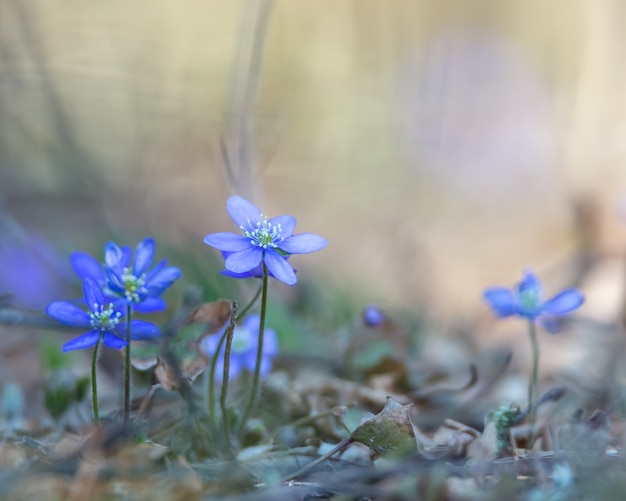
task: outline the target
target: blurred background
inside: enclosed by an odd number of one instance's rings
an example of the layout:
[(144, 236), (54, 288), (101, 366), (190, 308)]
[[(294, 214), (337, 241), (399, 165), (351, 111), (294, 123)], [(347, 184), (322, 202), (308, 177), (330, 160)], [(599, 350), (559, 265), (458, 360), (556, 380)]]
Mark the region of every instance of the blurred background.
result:
[[(74, 248), (99, 253), (108, 239), (136, 242), (148, 234), (157, 237), (162, 256), (186, 256), (197, 263), (186, 283), (214, 274), (222, 265), (201, 239), (206, 233), (235, 230), (225, 210), (225, 199), (234, 192), (249, 198), (271, 216), (288, 213), (298, 217), (297, 229), (327, 236), (330, 245), (323, 252), (293, 260), (303, 282), (315, 278), (371, 302), (408, 308), (425, 306), (442, 319), (491, 314), (481, 302), (481, 290), (488, 285), (513, 285), (527, 266), (544, 276), (551, 291), (575, 281), (573, 269), (592, 254), (620, 255), (626, 243), (626, 69), (622, 63), (626, 37), (626, 4), (618, 0), (514, 0), (374, 1), (294, 2), (289, 0), (105, 2), (4, 0), (0, 6), (0, 195), (2, 206), (0, 285), (28, 306), (39, 307), (56, 298), (72, 276), (66, 257)], [(621, 302), (623, 269), (611, 267), (599, 292), (589, 292), (589, 302), (599, 304), (603, 314), (616, 315)]]

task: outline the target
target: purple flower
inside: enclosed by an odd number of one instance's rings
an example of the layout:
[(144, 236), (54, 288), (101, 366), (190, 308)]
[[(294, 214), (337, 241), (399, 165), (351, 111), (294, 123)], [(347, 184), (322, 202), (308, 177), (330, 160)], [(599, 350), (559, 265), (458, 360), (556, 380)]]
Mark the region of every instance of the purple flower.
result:
[[(110, 348), (119, 349), (126, 346), (126, 326), (122, 319), (125, 313), (124, 303), (111, 303), (106, 297), (95, 279), (88, 277), (83, 280), (83, 287), (85, 302), (89, 308), (88, 313), (73, 303), (62, 301), (52, 302), (46, 309), (47, 314), (65, 324), (74, 327), (82, 327), (90, 330), (64, 344), (62, 348), (64, 352), (92, 347), (101, 339), (104, 345)], [(131, 323), (131, 339), (138, 340), (158, 336), (159, 332), (158, 327), (151, 323), (134, 319)]]
[[(236, 326), (233, 334), (229, 370), (229, 378), (235, 378), (244, 368), (252, 372), (255, 368), (257, 347), (258, 347), (258, 335), (260, 323), (260, 315), (254, 314), (247, 317), (241, 326)], [(271, 370), (272, 360), (278, 351), (278, 345), (276, 333), (273, 329), (267, 327), (264, 331), (262, 358), (260, 370), (260, 376), (265, 375)], [(224, 365), (224, 343), (218, 354), (216, 351), (219, 341), (228, 323), (216, 334), (205, 338), (204, 345), (207, 354), (211, 357), (217, 356), (216, 371), (215, 377), (218, 382), (222, 380)]]
[(138, 244), (135, 250), (134, 259), (131, 259), (131, 250), (128, 246), (120, 248), (116, 243), (111, 241), (106, 244), (104, 255), (104, 265), (88, 254), (80, 251), (72, 254), (70, 260), (77, 274), (82, 278), (91, 277), (98, 281), (106, 294), (111, 297), (121, 299), (124, 303), (133, 305), (134, 310), (145, 313), (165, 310), (166, 302), (160, 297), (165, 289), (169, 288), (181, 275), (180, 269), (173, 267), (166, 267), (167, 260), (161, 261), (148, 271), (154, 259), (156, 244), (153, 238), (148, 237)]
[(289, 285), (294, 285), (297, 281), (293, 267), (285, 258), (292, 254), (301, 254), (310, 253), (324, 248), (327, 244), (327, 240), (316, 234), (306, 233), (293, 235), (297, 219), (289, 215), (280, 216), (270, 219), (265, 215), (254, 205), (240, 196), (231, 196), (227, 202), (227, 210), (232, 219), (242, 229), (243, 235), (239, 235), (232, 233), (216, 233), (207, 235), (204, 239), (205, 243), (222, 251), (226, 251), (231, 253), (225, 260), (225, 267), (227, 271), (239, 274), (253, 273), (264, 261), (270, 274), (275, 278)]
[(373, 327), (377, 327), (381, 325), (384, 321), (386, 317), (383, 311), (376, 305), (370, 304), (365, 307), (363, 311), (363, 320), (366, 325)]
[(497, 316), (502, 318), (516, 315), (524, 317), (532, 321), (539, 321), (548, 331), (552, 332), (556, 331), (555, 318), (571, 313), (582, 305), (585, 298), (579, 290), (572, 288), (565, 289), (550, 299), (544, 301), (542, 297), (542, 286), (538, 279), (531, 271), (526, 270), (523, 279), (513, 290), (503, 287), (493, 287), (485, 290), (483, 297)]

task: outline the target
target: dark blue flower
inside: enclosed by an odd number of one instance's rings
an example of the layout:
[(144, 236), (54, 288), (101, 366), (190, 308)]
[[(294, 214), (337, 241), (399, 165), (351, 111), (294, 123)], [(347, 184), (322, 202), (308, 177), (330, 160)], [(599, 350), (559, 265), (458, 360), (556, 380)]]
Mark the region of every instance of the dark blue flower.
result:
[(319, 235), (308, 233), (293, 235), (296, 223), (296, 219), (288, 214), (269, 219), (252, 203), (239, 196), (231, 196), (227, 202), (227, 210), (232, 219), (242, 229), (243, 235), (239, 235), (232, 233), (218, 233), (206, 235), (204, 239), (205, 243), (222, 251), (226, 251), (232, 253), (225, 259), (225, 267), (227, 271), (239, 274), (251, 273), (260, 266), (263, 261), (266, 265), (269, 273), (277, 279), (289, 285), (294, 285), (297, 281), (293, 267), (284, 257), (294, 254), (301, 254), (310, 253), (324, 248), (328, 241)]
[[(236, 326), (233, 334), (229, 370), (229, 378), (234, 378), (244, 369), (254, 372), (258, 342), (258, 335), (260, 323), (260, 315), (254, 314), (247, 317), (241, 326)], [(267, 374), (271, 369), (273, 357), (278, 353), (278, 343), (275, 331), (269, 327), (264, 329), (262, 358), (260, 370), (260, 376)], [(218, 333), (205, 338), (203, 345), (209, 357), (219, 357), (216, 363), (216, 370), (215, 377), (217, 381), (222, 381), (224, 366), (224, 343), (218, 354), (216, 351), (219, 341), (228, 324), (228, 322)]]
[(116, 243), (111, 241), (106, 244), (104, 255), (104, 264), (100, 264), (97, 260), (90, 255), (83, 252), (74, 252), (70, 259), (77, 274), (82, 278), (91, 277), (98, 281), (107, 295), (120, 299), (124, 302), (132, 304), (135, 311), (147, 313), (166, 309), (166, 302), (159, 296), (181, 276), (181, 270), (175, 267), (166, 267), (167, 260), (161, 261), (149, 270), (154, 258), (156, 244), (153, 238), (148, 237), (138, 244), (135, 251), (133, 260), (130, 247), (119, 247)]
[[(51, 302), (46, 309), (47, 314), (65, 324), (74, 327), (82, 327), (90, 330), (64, 344), (62, 348), (64, 352), (92, 347), (101, 339), (104, 345), (110, 348), (119, 349), (126, 346), (126, 325), (123, 319), (125, 312), (124, 304), (110, 302), (95, 279), (88, 277), (83, 280), (84, 299), (90, 311), (85, 311), (72, 303), (64, 301)], [(158, 327), (151, 323), (134, 319), (131, 323), (131, 339), (136, 340), (154, 337), (159, 335)]]
[(551, 332), (555, 330), (554, 319), (572, 312), (580, 307), (584, 301), (584, 297), (579, 290), (572, 288), (565, 289), (550, 299), (544, 301), (542, 295), (542, 286), (538, 279), (532, 272), (527, 270), (524, 274), (523, 280), (512, 290), (504, 287), (493, 287), (485, 290), (483, 297), (498, 317), (506, 317), (516, 315), (524, 317), (532, 321), (537, 321)]

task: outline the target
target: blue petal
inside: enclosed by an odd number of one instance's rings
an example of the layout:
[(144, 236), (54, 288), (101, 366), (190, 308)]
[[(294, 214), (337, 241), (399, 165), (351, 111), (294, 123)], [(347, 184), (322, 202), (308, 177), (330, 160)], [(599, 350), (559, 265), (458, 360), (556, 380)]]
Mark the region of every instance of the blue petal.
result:
[(165, 310), (167, 306), (165, 300), (159, 297), (149, 297), (139, 303), (134, 304), (134, 311), (142, 313), (151, 313)]
[(225, 232), (206, 235), (204, 238), (204, 243), (219, 250), (233, 252), (243, 251), (251, 246), (250, 239), (241, 235)]
[(584, 297), (580, 291), (576, 289), (570, 288), (571, 289), (566, 289), (545, 302), (542, 306), (542, 311), (550, 315), (557, 316), (564, 315), (573, 311), (580, 307), (584, 301)]
[[(239, 196), (235, 195), (230, 197), (227, 201), (227, 210), (232, 219), (238, 226), (248, 228), (250, 223), (255, 224), (260, 220), (261, 212), (254, 204)], [(220, 249), (223, 250), (230, 250), (228, 249)]]
[(269, 356), (273, 356), (277, 354), (279, 350), (279, 347), (275, 330), (270, 328), (266, 328), (264, 332), (263, 355)]
[(105, 264), (112, 269), (114, 269), (117, 273), (121, 273), (123, 268), (122, 262), (124, 258), (124, 254), (121, 248), (113, 241), (109, 241), (105, 246), (104, 256)]
[(127, 345), (126, 341), (110, 331), (105, 331), (103, 335), (103, 344), (109, 348), (114, 349), (121, 349)]
[(489, 304), (496, 315), (500, 317), (505, 317), (516, 314), (520, 314), (520, 306), (515, 295), (512, 290), (502, 287), (493, 287), (495, 288), (490, 288), (484, 291), (483, 296), (484, 300)]
[(293, 216), (287, 215), (282, 216), (274, 217), (267, 222), (277, 226), (280, 225), (282, 231), (281, 235), (285, 239), (292, 236), (295, 229), (296, 220)]
[(97, 331), (94, 330), (83, 334), (65, 343), (62, 347), (62, 351), (66, 352), (74, 350), (81, 349), (89, 348), (95, 346), (99, 339), (100, 335), (101, 334)]
[(249, 247), (248, 249), (231, 254), (225, 261), (225, 267), (230, 271), (238, 273), (244, 273), (252, 270), (260, 264), (263, 256), (263, 250), (258, 247)]
[(160, 271), (159, 271), (157, 275), (150, 277), (149, 281), (147, 280), (145, 285), (148, 290), (148, 296), (155, 296), (160, 295), (163, 291), (171, 286), (173, 282), (181, 277), (181, 269), (174, 267), (168, 267)]
[(554, 316), (545, 315), (541, 315), (537, 318), (537, 322), (547, 331), (551, 334), (557, 334), (561, 328), (561, 322), (559, 318)]
[(258, 336), (258, 333), (260, 325), (260, 315), (255, 313), (256, 314), (251, 314), (246, 317), (241, 327), (254, 336), (254, 337)]
[(124, 295), (126, 291), (124, 282), (121, 278), (120, 274), (113, 269), (107, 266), (105, 270), (106, 278), (106, 283), (108, 287), (112, 291), (117, 294)]
[(88, 277), (83, 280), (83, 290), (86, 303), (89, 308), (94, 312), (101, 306), (105, 303), (105, 298), (103, 293), (99, 285), (93, 278)]
[(136, 246), (133, 271), (136, 276), (141, 276), (148, 268), (152, 263), (154, 257), (156, 244), (153, 238), (147, 237)]
[(155, 277), (158, 273), (160, 273), (163, 268), (165, 268), (167, 262), (166, 258), (158, 263), (148, 272), (144, 278), (145, 282), (150, 282), (154, 276)]
[(327, 246), (327, 240), (324, 238), (318, 235), (310, 233), (305, 233), (293, 236), (292, 236), (279, 244), (280, 249), (291, 254), (304, 254), (314, 252)]
[(64, 301), (56, 301), (48, 305), (45, 312), (50, 316), (69, 326), (82, 327), (90, 327), (90, 318), (88, 314), (74, 304)]
[(265, 253), (265, 262), (269, 271), (278, 280), (290, 285), (294, 285), (298, 282), (292, 266), (290, 265), (288, 261), (281, 256), (275, 251), (267, 249)]
[(78, 276), (83, 279), (87, 277), (91, 277), (101, 282), (105, 280), (104, 272), (103, 272), (101, 264), (92, 256), (84, 252), (78, 251), (71, 254), (70, 259), (71, 264)]
[(131, 339), (135, 340), (139, 340), (156, 337), (160, 335), (160, 331), (158, 327), (154, 324), (150, 322), (139, 320), (132, 320), (131, 325)]
[(527, 291), (531, 291), (538, 296), (540, 296), (542, 289), (542, 285), (537, 276), (530, 270), (526, 269), (524, 272), (524, 276), (521, 282), (517, 286), (517, 290), (520, 292)]

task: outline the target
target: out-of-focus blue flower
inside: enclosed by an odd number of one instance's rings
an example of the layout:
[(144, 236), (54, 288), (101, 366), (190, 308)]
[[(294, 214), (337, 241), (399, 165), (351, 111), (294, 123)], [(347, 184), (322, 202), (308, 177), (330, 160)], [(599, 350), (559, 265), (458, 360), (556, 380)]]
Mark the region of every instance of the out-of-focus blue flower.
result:
[(284, 257), (294, 254), (301, 254), (310, 253), (324, 248), (327, 244), (327, 240), (319, 235), (308, 233), (293, 235), (296, 223), (296, 219), (288, 214), (269, 219), (252, 203), (239, 196), (231, 196), (227, 202), (227, 210), (232, 219), (242, 229), (243, 235), (225, 232), (210, 234), (204, 237), (205, 243), (222, 251), (231, 252), (225, 260), (225, 267), (227, 271), (239, 274), (253, 273), (264, 262), (273, 277), (289, 285), (294, 285), (297, 281), (293, 267)]
[(149, 270), (154, 258), (156, 244), (153, 238), (148, 237), (137, 245), (133, 260), (131, 249), (125, 246), (120, 248), (116, 243), (111, 241), (106, 244), (105, 248), (103, 265), (90, 255), (79, 251), (72, 254), (70, 260), (77, 274), (82, 278), (91, 277), (98, 281), (107, 295), (120, 299), (127, 304), (132, 304), (135, 311), (148, 313), (166, 309), (166, 302), (160, 297), (165, 289), (169, 288), (181, 275), (180, 269), (175, 267), (166, 267), (167, 260), (161, 261)]
[(376, 305), (372, 304), (366, 306), (363, 311), (363, 320), (365, 324), (372, 327), (376, 327), (381, 325), (384, 321), (386, 317), (382, 310)]
[(502, 287), (494, 287), (486, 289), (482, 296), (498, 317), (506, 317), (516, 315), (524, 317), (532, 321), (539, 321), (548, 331), (553, 332), (557, 329), (554, 319), (572, 312), (580, 307), (584, 301), (584, 296), (579, 290), (572, 288), (565, 289), (550, 299), (544, 301), (542, 295), (542, 287), (537, 277), (531, 271), (526, 270), (522, 281), (513, 289)]
[[(90, 311), (85, 311), (74, 304), (66, 301), (51, 302), (46, 309), (47, 314), (65, 324), (74, 327), (82, 327), (90, 330), (64, 344), (62, 348), (64, 352), (92, 347), (101, 339), (104, 345), (110, 348), (119, 349), (126, 346), (126, 327), (123, 317), (125, 313), (124, 304), (120, 302), (116, 303), (110, 302), (95, 279), (88, 277), (83, 280), (83, 288), (85, 301)], [(152, 323), (134, 319), (131, 323), (131, 339), (138, 340), (154, 337), (159, 335), (158, 327)]]
[[(252, 372), (255, 368), (260, 322), (260, 315), (255, 314), (247, 316), (242, 326), (236, 326), (233, 334), (229, 370), (229, 378), (235, 378), (244, 368)], [(262, 358), (260, 370), (261, 377), (271, 370), (273, 357), (278, 353), (278, 343), (275, 331), (270, 328), (265, 328), (264, 332)], [(218, 382), (222, 380), (224, 368), (224, 342), (218, 354), (216, 350), (220, 339), (228, 323), (216, 334), (205, 338), (204, 347), (209, 357), (217, 356), (215, 377)]]

